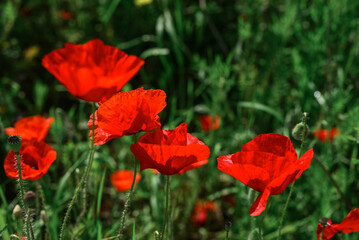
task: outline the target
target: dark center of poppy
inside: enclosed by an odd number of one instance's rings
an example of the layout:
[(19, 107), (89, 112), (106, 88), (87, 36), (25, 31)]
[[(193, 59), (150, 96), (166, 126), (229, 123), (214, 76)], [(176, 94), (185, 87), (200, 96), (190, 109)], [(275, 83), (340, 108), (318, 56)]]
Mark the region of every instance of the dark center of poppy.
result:
[(32, 169), (37, 170), (39, 169), (38, 162), (36, 159), (31, 156), (32, 155), (25, 154), (23, 157), (23, 163), (31, 167)]

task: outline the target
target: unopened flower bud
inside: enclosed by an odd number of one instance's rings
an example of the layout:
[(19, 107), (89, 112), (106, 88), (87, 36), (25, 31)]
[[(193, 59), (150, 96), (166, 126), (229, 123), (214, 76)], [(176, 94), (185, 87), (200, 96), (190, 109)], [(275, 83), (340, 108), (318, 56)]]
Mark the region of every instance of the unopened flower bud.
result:
[(46, 220), (46, 211), (45, 210), (41, 210), (40, 213), (40, 219), (45, 222)]
[(11, 150), (12, 150), (17, 153), (19, 152), (21, 147), (22, 143), (21, 137), (18, 135), (13, 135), (8, 137), (8, 143), (10, 146)]
[(228, 232), (231, 230), (232, 226), (232, 222), (230, 221), (226, 221), (225, 224), (225, 231)]
[(21, 208), (18, 204), (16, 205), (15, 206), (13, 210), (12, 215), (16, 218), (20, 218), (22, 216), (22, 212)]
[(301, 123), (296, 124), (294, 128), (292, 130), (292, 135), (294, 139), (298, 140), (302, 140), (303, 136), (303, 132), (304, 133), (304, 137), (306, 137), (309, 130), (308, 125), (305, 125), (305, 128), (304, 125), (301, 121)]
[(30, 207), (34, 205), (36, 200), (36, 196), (35, 192), (31, 191), (29, 191), (24, 194), (24, 199), (25, 203), (29, 205)]

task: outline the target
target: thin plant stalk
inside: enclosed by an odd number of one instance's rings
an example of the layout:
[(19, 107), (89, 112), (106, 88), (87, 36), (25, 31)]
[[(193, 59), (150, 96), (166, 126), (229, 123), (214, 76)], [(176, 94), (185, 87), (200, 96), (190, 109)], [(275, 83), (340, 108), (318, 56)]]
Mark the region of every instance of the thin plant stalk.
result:
[(78, 186), (75, 190), (74, 196), (72, 198), (70, 202), (67, 210), (64, 217), (60, 232), (59, 239), (60, 240), (64, 239), (63, 238), (64, 230), (70, 214), (72, 208), (74, 204), (77, 197), (82, 189), (82, 187), (87, 179), (94, 159), (95, 149), (94, 140), (95, 142), (95, 112), (96, 108), (95, 103), (92, 103), (93, 114), (92, 135), (92, 142), (89, 157), (89, 161), (85, 169), (84, 173)]
[[(291, 186), (290, 191), (288, 195), (288, 197), (285, 204), (278, 229), (278, 238), (276, 239), (280, 240), (281, 238), (281, 231), (283, 223), (285, 216), (293, 190), (294, 189), (295, 181), (291, 184)], [(304, 147), (304, 140), (306, 135), (307, 127), (306, 129), (307, 123), (307, 113), (304, 112), (303, 115), (302, 122), (304, 126), (303, 129), (301, 141), (301, 144), (299, 156), (300, 158), (303, 153)]]
[(226, 231), (226, 233), (225, 240), (229, 240), (229, 231)]
[(168, 219), (168, 206), (170, 191), (170, 175), (166, 175), (166, 201), (165, 206), (164, 219), (163, 223), (161, 236), (161, 240), (164, 240), (165, 238), (165, 232), (166, 226)]
[[(124, 209), (122, 213), (121, 220), (120, 228), (117, 236), (116, 236), (119, 240), (122, 237), (125, 226), (126, 213), (127, 213), (129, 205), (130, 205), (132, 199), (133, 191), (136, 179), (137, 171), (137, 160), (135, 156), (134, 159), (134, 175), (130, 191), (125, 202)], [(135, 133), (133, 138), (134, 140), (134, 145), (137, 141), (137, 138)]]
[(43, 221), (44, 221), (45, 229), (45, 240), (51, 240), (51, 236), (48, 223), (46, 207), (46, 203), (43, 190), (41, 184), (42, 183), (37, 182), (37, 187), (38, 191), (40, 194), (40, 199), (42, 206), (45, 211), (45, 215)]
[[(26, 220), (26, 207), (24, 199), (24, 189), (23, 182), (22, 178), (21, 169), (20, 157), (19, 152), (15, 152), (16, 157), (17, 161), (17, 166), (19, 179), (18, 180), (20, 191), (20, 203), (24, 213), (24, 219)], [(26, 224), (26, 233), (27, 239), (32, 239), (30, 233), (30, 226), (27, 221), (26, 221), (25, 226)]]
[(30, 231), (31, 239), (35, 240), (34, 234), (31, 223), (31, 209), (29, 206), (27, 209), (28, 214), (27, 212), (27, 224), (29, 227)]
[(259, 224), (259, 236), (261, 240), (263, 240), (263, 226), (264, 220), (268, 212), (268, 210), (270, 207), (271, 199), (269, 195), (268, 203), (263, 216), (262, 217)]

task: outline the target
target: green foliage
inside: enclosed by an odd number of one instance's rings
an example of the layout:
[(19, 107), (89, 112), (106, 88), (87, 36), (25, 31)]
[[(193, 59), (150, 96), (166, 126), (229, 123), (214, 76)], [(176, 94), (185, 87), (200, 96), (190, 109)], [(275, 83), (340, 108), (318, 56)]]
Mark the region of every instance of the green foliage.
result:
[[(52, 239), (56, 239), (67, 205), (82, 175), (89, 148), (87, 121), (91, 112), (89, 105), (72, 97), (60, 83), (41, 66), (41, 57), (67, 42), (82, 43), (94, 38), (101, 38), (106, 44), (118, 47), (130, 54), (142, 57), (147, 62), (140, 73), (126, 86), (126, 90), (139, 87), (163, 89), (167, 95), (167, 106), (160, 116), (163, 128), (173, 128), (185, 120), (189, 126), (189, 131), (209, 146), (211, 153), (208, 165), (179, 176), (172, 176), (171, 221), (169, 239), (225, 239), (224, 222), (229, 219), (233, 224), (230, 239), (247, 239), (249, 235), (257, 238), (256, 227), (261, 218), (251, 218), (248, 213), (255, 193), (231, 177), (216, 169), (216, 158), (221, 155), (239, 152), (242, 145), (261, 133), (275, 132), (289, 136), (292, 128), (300, 121), (302, 112), (309, 112), (309, 130), (338, 128), (342, 133), (332, 142), (321, 143), (309, 133), (306, 142), (329, 170), (353, 206), (359, 207), (357, 176), (359, 171), (359, 140), (359, 71), (358, 64), (359, 38), (358, 21), (359, 2), (346, 0), (280, 1), (255, 0), (251, 1), (179, 1), (156, 0), (146, 5), (136, 5), (136, 1), (104, 0), (99, 1), (69, 0), (40, 0), (13, 1), (7, 0), (0, 3), (0, 137), (3, 143), (0, 150), (3, 160), (9, 150), (5, 142), (4, 128), (12, 126), (18, 118), (38, 114), (56, 117), (47, 140), (58, 152), (57, 159), (45, 177), (41, 179), (47, 204), (47, 214)], [(69, 239), (99, 239), (116, 235), (126, 193), (117, 193), (111, 185), (109, 178), (110, 173), (118, 169), (132, 169), (130, 146), (132, 142), (129, 136), (109, 142), (97, 149), (88, 187), (87, 212), (76, 225), (85, 200), (80, 196), (71, 215), (66, 234)], [(318, 163), (313, 160), (311, 166), (297, 181), (283, 228), (283, 239), (316, 239), (315, 230), (320, 217), (329, 217), (338, 224), (349, 211)], [(126, 239), (152, 239), (156, 230), (160, 231), (164, 208), (164, 178), (145, 170), (137, 186), (127, 223)], [(15, 182), (7, 178), (1, 169), (0, 236), (8, 240), (11, 234), (22, 232), (22, 221), (14, 219), (11, 214), (16, 202)], [(274, 197), (263, 227), (264, 239), (275, 239), (280, 217), (289, 189)], [(192, 208), (200, 200), (210, 200), (216, 203), (217, 209), (202, 227), (196, 227), (191, 221)], [(218, 131), (202, 132), (198, 120), (201, 113), (222, 117)], [(34, 223), (42, 240), (43, 223), (37, 214)], [(70, 11), (70, 19), (61, 18), (61, 11)], [(358, 233), (346, 235), (345, 239), (358, 239)], [(26, 188), (35, 190), (35, 184), (28, 182)], [(299, 151), (299, 143), (293, 139), (293, 143)]]

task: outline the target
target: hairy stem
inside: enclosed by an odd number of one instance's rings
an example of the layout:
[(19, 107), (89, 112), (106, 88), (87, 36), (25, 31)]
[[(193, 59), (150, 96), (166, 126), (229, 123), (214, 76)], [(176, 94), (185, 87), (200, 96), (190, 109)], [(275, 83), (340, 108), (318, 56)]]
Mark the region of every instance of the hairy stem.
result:
[[(281, 238), (281, 231), (283, 223), (285, 216), (289, 203), (294, 188), (295, 182), (293, 182), (291, 186), (289, 194), (285, 204), (278, 229), (278, 238), (276, 239), (280, 240)], [(300, 151), (298, 159), (299, 158), (300, 158), (303, 153), (304, 147), (304, 140), (306, 136), (307, 127), (307, 113), (304, 112), (303, 115), (302, 120), (303, 126), (304, 124), (302, 135)]]
[[(122, 213), (121, 220), (120, 228), (117, 236), (116, 236), (119, 240), (122, 237), (125, 226), (125, 221), (127, 212), (131, 202), (133, 193), (133, 189), (135, 184), (137, 172), (137, 160), (135, 156), (134, 159), (134, 175), (130, 191), (125, 202), (124, 209)], [(134, 145), (137, 141), (136, 134), (134, 134)]]
[(166, 175), (166, 201), (165, 206), (164, 219), (163, 223), (161, 236), (161, 240), (164, 240), (165, 238), (165, 232), (166, 226), (168, 219), (168, 206), (170, 191), (170, 175)]
[(96, 111), (95, 103), (93, 103), (93, 115), (92, 134), (92, 142), (89, 157), (89, 161), (85, 169), (84, 173), (82, 177), (79, 185), (75, 190), (74, 196), (72, 198), (70, 202), (67, 210), (64, 217), (60, 232), (59, 239), (60, 240), (64, 239), (63, 238), (64, 230), (70, 214), (72, 208), (74, 204), (77, 197), (82, 189), (82, 188), (84, 184), (87, 180), (94, 158), (95, 151), (95, 147), (94, 143), (95, 139), (95, 109)]
[(45, 215), (43, 221), (44, 221), (45, 229), (45, 240), (51, 240), (51, 236), (48, 223), (47, 216), (46, 203), (43, 190), (40, 182), (37, 182), (37, 189), (40, 194), (40, 199), (42, 206), (45, 211)]
[[(21, 207), (24, 213), (24, 219), (27, 220), (26, 215), (27, 210), (26, 207), (24, 199), (24, 189), (22, 176), (21, 171), (20, 155), (18, 151), (14, 154), (16, 155), (18, 174), (18, 180), (20, 191), (20, 197), (19, 201), (21, 205)], [(27, 221), (26, 222), (26, 233), (27, 239), (32, 239), (30, 233), (30, 227)]]

